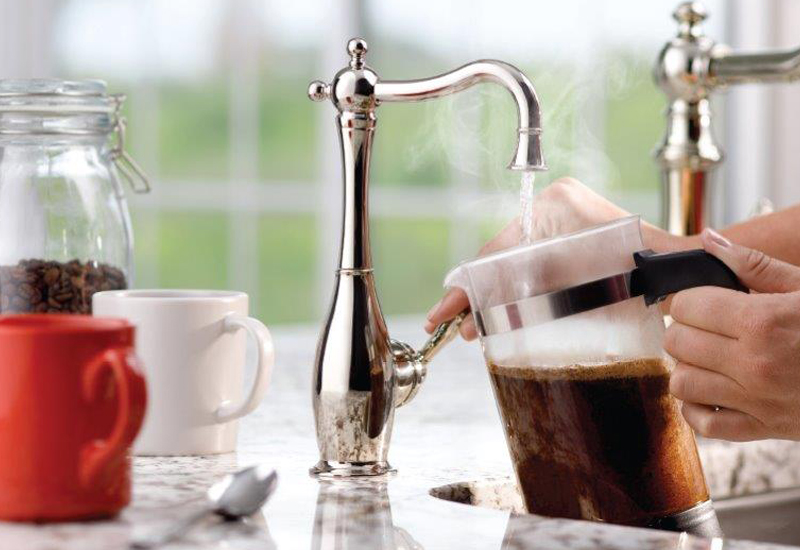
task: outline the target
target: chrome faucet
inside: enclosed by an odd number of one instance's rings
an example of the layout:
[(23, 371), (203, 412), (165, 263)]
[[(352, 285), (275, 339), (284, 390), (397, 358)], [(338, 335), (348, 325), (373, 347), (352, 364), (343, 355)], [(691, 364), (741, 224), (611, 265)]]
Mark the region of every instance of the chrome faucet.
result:
[(669, 99), (666, 134), (656, 153), (657, 161), (661, 170), (664, 191), (663, 220), (666, 229), (674, 234), (687, 235), (698, 233), (708, 224), (712, 171), (723, 161), (723, 152), (717, 144), (712, 131), (712, 115), (709, 98), (713, 91), (735, 84), (754, 82), (784, 82), (800, 78), (800, 49), (757, 53), (732, 53), (728, 47), (717, 43), (703, 33), (702, 22), (708, 17), (704, 6), (698, 0), (681, 3), (673, 14), (679, 26), (677, 36), (665, 45), (659, 54), (654, 73), (655, 81)]
[(546, 169), (542, 153), (539, 102), (533, 86), (526, 76), (516, 68), (502, 61), (480, 60), (430, 79), (403, 81), (383, 81), (365, 62), (367, 43), (355, 37), (348, 42), (349, 65), (337, 73), (330, 84), (315, 80), (309, 85), (308, 94), (313, 101), (331, 100), (338, 112), (336, 123), (342, 154), (344, 189), (344, 211), (339, 260), (332, 303), (318, 343), (313, 382), (313, 403), (320, 460), (310, 472), (322, 477), (342, 477), (380, 475), (393, 471), (387, 460), (395, 409), (412, 400), (426, 376), (426, 364), (441, 347), (455, 335), (463, 314), (454, 321), (440, 326), (421, 350), (417, 351), (407, 344), (389, 338), (375, 288), (369, 238), (368, 189), (372, 142), (377, 121), (375, 112), (380, 103), (418, 101), (446, 96), (485, 81), (499, 83), (511, 92), (516, 104), (519, 118), (517, 149), (508, 169), (525, 171)]

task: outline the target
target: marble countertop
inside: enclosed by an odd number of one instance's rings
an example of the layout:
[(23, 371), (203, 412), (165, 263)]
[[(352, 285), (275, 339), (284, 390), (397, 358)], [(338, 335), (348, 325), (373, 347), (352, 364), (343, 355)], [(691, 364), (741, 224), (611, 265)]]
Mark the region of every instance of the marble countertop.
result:
[[(318, 458), (314, 436), (310, 396), (310, 381), (316, 334), (314, 327), (274, 330), (278, 358), (272, 386), (261, 408), (241, 422), (237, 453), (199, 457), (136, 458), (134, 462), (134, 496), (132, 505), (113, 521), (40, 525), (0, 523), (0, 548), (34, 550), (124, 549), (135, 536), (165, 527), (195, 506), (207, 487), (225, 474), (252, 463), (264, 463), (277, 468), (280, 478), (277, 493), (258, 515), (241, 522), (223, 522), (211, 517), (170, 548), (203, 549), (424, 549), (577, 548), (640, 549), (720, 549), (722, 541), (710, 541), (673, 533), (585, 522), (510, 515), (506, 512), (450, 502), (429, 495), (432, 488), (457, 482), (507, 476), (511, 471), (501, 428), (478, 346), (456, 342), (443, 351), (430, 366), (428, 380), (414, 401), (397, 412), (389, 459), (399, 473), (387, 481), (319, 482), (306, 473)], [(711, 490), (714, 498), (800, 485), (800, 446), (793, 443), (727, 444), (705, 441), (700, 447)], [(414, 323), (394, 323), (395, 335), (415, 342), (423, 336)], [(724, 541), (724, 549), (754, 548), (764, 550), (778, 546), (738, 541)]]

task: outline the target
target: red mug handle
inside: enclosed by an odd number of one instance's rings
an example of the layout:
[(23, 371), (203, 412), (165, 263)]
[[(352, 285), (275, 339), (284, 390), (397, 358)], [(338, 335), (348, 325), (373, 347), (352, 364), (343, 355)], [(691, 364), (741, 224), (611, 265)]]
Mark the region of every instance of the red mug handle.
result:
[(110, 348), (99, 354), (84, 369), (82, 383), (83, 397), (89, 402), (93, 402), (97, 397), (102, 372), (106, 369), (110, 369), (117, 387), (118, 399), (118, 408), (115, 423), (108, 438), (90, 442), (82, 448), (79, 466), (81, 483), (85, 486), (92, 485), (102, 470), (120, 454), (124, 454), (138, 433), (143, 421), (146, 401), (146, 392), (144, 378), (131, 363), (129, 356), (132, 352), (123, 348)]

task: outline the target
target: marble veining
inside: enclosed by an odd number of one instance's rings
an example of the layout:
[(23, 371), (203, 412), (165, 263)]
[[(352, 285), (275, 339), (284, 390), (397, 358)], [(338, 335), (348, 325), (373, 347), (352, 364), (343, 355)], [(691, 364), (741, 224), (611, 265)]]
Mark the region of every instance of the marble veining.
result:
[[(199, 505), (207, 487), (228, 472), (253, 463), (266, 463), (276, 468), (281, 476), (275, 497), (255, 516), (234, 524), (210, 517), (181, 541), (167, 547), (173, 549), (270, 550), (274, 548), (351, 549), (479, 549), (570, 548), (711, 550), (752, 548), (766, 550), (780, 547), (741, 541), (703, 540), (680, 534), (586, 522), (543, 518), (451, 502), (430, 495), (432, 489), (474, 479), (491, 488), (497, 501), (511, 502), (516, 492), (509, 478), (510, 466), (487, 375), (477, 346), (455, 342), (431, 363), (428, 380), (415, 401), (398, 411), (388, 459), (398, 470), (397, 476), (356, 482), (320, 482), (308, 476), (308, 470), (318, 459), (311, 408), (310, 381), (316, 333), (314, 329), (275, 330), (277, 361), (273, 385), (261, 407), (241, 423), (237, 453), (201, 457), (141, 457), (134, 460), (134, 502), (119, 517), (106, 521), (41, 525), (0, 523), (0, 548), (34, 550), (124, 549), (136, 536), (164, 527)], [(743, 445), (704, 441), (700, 450), (714, 498), (800, 485), (800, 446), (786, 441)], [(397, 336), (414, 340), (423, 338), (413, 322), (393, 331)]]

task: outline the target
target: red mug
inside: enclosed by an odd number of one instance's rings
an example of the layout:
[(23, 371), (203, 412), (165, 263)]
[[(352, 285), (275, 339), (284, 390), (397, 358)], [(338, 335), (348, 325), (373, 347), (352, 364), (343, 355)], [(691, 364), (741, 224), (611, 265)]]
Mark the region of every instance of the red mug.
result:
[(125, 320), (53, 314), (49, 315), (0, 315), (0, 520), (51, 521), (111, 517), (130, 502), (131, 470), (130, 447), (142, 424), (146, 403), (145, 382), (134, 354), (134, 327)]

